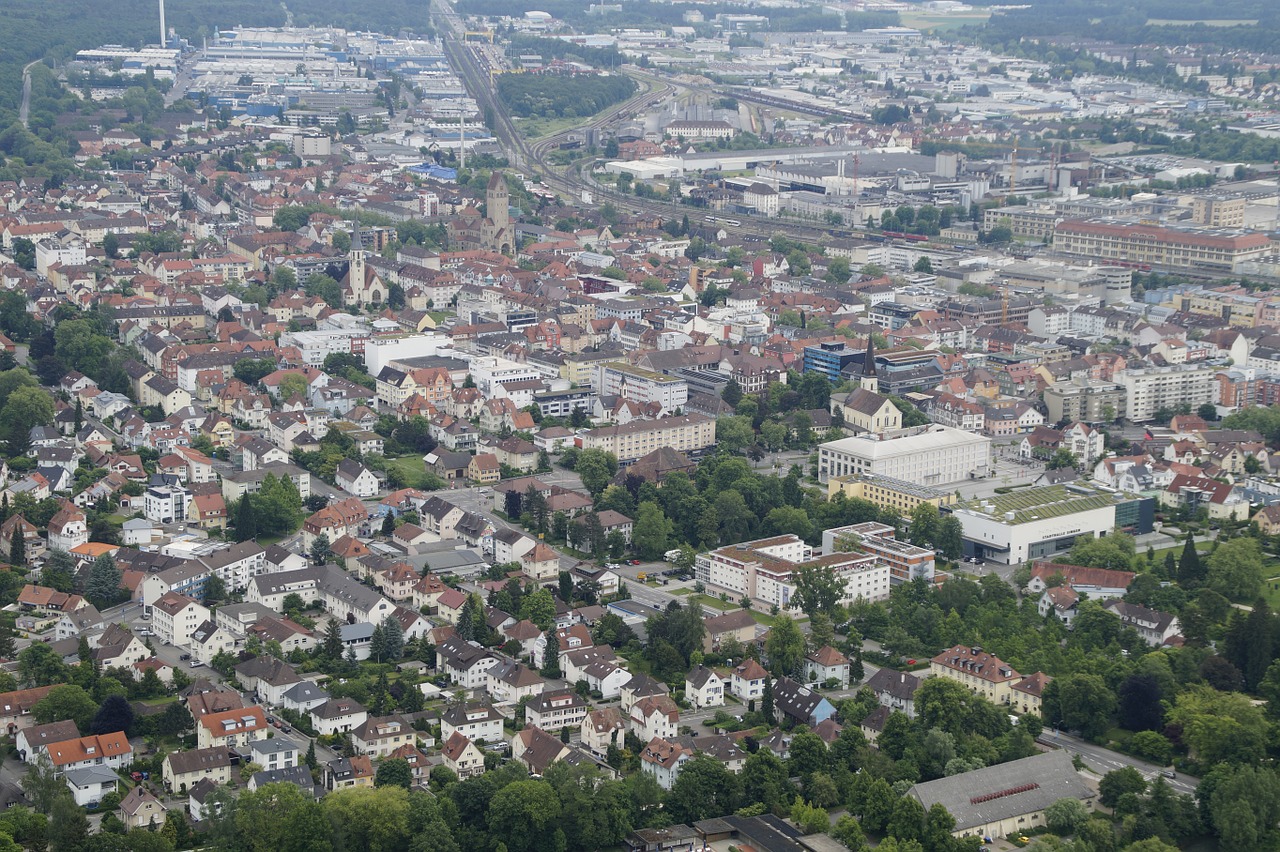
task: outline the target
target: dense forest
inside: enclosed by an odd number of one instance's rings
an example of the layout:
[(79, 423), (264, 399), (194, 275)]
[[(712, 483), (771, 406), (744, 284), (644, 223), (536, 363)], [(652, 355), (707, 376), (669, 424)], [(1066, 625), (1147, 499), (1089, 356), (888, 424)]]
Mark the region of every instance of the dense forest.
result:
[[(992, 16), (980, 35), (986, 43), (1015, 43), (1027, 36), (1070, 36), (1124, 43), (1177, 45), (1194, 44), (1224, 48), (1269, 51), (1273, 49), (1280, 29), (1280, 7), (1262, 0), (1227, 0), (1212, 6), (1190, 0), (1141, 0), (1121, 5), (1103, 0), (1033, 0), (1027, 5), (1012, 8)], [(1208, 25), (1207, 20), (1249, 22), (1234, 26)]]
[(562, 77), (528, 74), (501, 74), (496, 79), (496, 92), (514, 116), (551, 118), (589, 116), (630, 97), (637, 91), (637, 84), (630, 78), (622, 75), (573, 77)]

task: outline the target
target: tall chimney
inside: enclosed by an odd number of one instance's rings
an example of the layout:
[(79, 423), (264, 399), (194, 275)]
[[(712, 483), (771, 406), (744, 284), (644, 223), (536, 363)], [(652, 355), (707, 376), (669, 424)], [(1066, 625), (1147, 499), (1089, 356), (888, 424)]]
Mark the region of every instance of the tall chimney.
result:
[(159, 0), (159, 13), (160, 35), (160, 40), (159, 45), (163, 48), (167, 42), (167, 33), (165, 13), (165, 0)]

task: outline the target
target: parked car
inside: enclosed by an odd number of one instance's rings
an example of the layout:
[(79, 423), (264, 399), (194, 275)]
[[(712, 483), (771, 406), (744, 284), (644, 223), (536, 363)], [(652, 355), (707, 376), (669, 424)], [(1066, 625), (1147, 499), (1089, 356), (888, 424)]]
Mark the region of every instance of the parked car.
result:
[(206, 664), (199, 660), (195, 660), (190, 662), (190, 668), (197, 668), (204, 667)]
[(191, 660), (191, 654), (187, 653), (183, 653), (185, 654), (180, 655), (180, 661), (186, 662)]

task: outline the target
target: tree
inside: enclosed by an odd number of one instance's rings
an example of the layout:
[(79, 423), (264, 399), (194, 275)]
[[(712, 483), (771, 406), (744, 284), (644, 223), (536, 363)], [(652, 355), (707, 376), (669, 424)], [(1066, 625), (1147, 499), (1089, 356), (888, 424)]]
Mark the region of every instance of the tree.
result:
[(1260, 545), (1257, 539), (1250, 537), (1240, 537), (1220, 543), (1208, 558), (1207, 585), (1212, 589), (1230, 600), (1241, 601), (1253, 601), (1262, 589), (1264, 562)]
[(543, 630), (548, 630), (554, 623), (556, 610), (554, 598), (549, 589), (541, 587), (532, 593), (524, 596), (521, 603), (520, 617), (531, 621)]
[(524, 780), (510, 783), (493, 795), (487, 810), (487, 825), (494, 838), (505, 845), (510, 852), (552, 852), (565, 846), (563, 831), (557, 824), (561, 814), (561, 804), (550, 784), (541, 780)]
[(1136, 673), (1123, 680), (1118, 691), (1120, 725), (1128, 730), (1137, 731), (1155, 730), (1162, 727), (1164, 714), (1161, 702), (1163, 696), (1160, 684), (1156, 677), (1149, 674)]
[(1187, 746), (1193, 758), (1206, 765), (1224, 762), (1252, 762), (1265, 752), (1269, 726), (1263, 712), (1245, 696), (1237, 693), (1222, 693), (1204, 684), (1195, 684), (1179, 694), (1167, 716), (1167, 724), (1181, 727), (1183, 744)]
[(341, 627), (336, 619), (331, 619), (326, 627), (322, 648), (323, 655), (330, 660), (336, 661), (341, 658), (343, 651), (343, 645), (341, 635)]
[(19, 387), (11, 393), (0, 412), (0, 431), (8, 442), (11, 455), (21, 455), (30, 444), (30, 431), (33, 427), (50, 425), (53, 421), (53, 405), (50, 396), (41, 389), (34, 387)]
[(797, 671), (805, 652), (804, 637), (794, 620), (785, 615), (778, 617), (766, 641), (765, 650), (770, 662), (770, 670), (778, 677), (794, 675)]
[(660, 558), (665, 552), (674, 532), (674, 524), (668, 519), (659, 505), (651, 501), (644, 501), (637, 506), (632, 535), (632, 546), (639, 557), (646, 560), (654, 560)]
[(87, 731), (98, 709), (98, 704), (88, 692), (78, 685), (64, 683), (53, 688), (45, 697), (33, 706), (32, 715), (36, 722), (42, 725), (61, 720), (72, 720), (82, 732)]
[(931, 546), (935, 542), (940, 515), (936, 505), (926, 502), (922, 502), (911, 511), (911, 522), (908, 534), (912, 542), (918, 546), (926, 547)]
[(120, 602), (128, 594), (121, 587), (121, 574), (112, 556), (104, 553), (94, 560), (86, 585), (86, 597), (92, 604), (100, 609), (106, 609)]
[(1085, 738), (1095, 738), (1104, 733), (1110, 725), (1117, 701), (1101, 675), (1082, 673), (1067, 676), (1053, 681), (1051, 691), (1056, 699), (1057, 719), (1061, 720), (1064, 726), (1071, 729), (1079, 729)]
[(1161, 766), (1170, 764), (1173, 753), (1173, 745), (1166, 737), (1155, 731), (1147, 730), (1137, 732), (1130, 741), (1130, 748), (1134, 754), (1144, 759)]
[(316, 537), (310, 549), (310, 556), (313, 561), (318, 564), (322, 564), (328, 561), (332, 554), (331, 543), (327, 535), (322, 533)]
[(1107, 773), (1099, 782), (1099, 795), (1100, 801), (1104, 806), (1113, 808), (1118, 804), (1122, 797), (1128, 794), (1140, 795), (1146, 791), (1147, 783), (1140, 772), (1132, 767), (1126, 767)]
[(404, 758), (391, 758), (379, 762), (375, 778), (375, 787), (382, 787), (390, 785), (401, 787), (407, 790), (411, 788), (413, 781), (412, 769)]
[(560, 653), (559, 642), (555, 628), (546, 632), (546, 643), (544, 648), (540, 673), (547, 678), (557, 678), (562, 677), (558, 659)]
[(1045, 810), (1045, 822), (1047, 827), (1056, 834), (1063, 836), (1074, 835), (1090, 818), (1089, 810), (1079, 799), (1071, 798), (1064, 798), (1056, 801)]
[(383, 635), (383, 658), (390, 663), (400, 660), (404, 653), (404, 638), (403, 629), (399, 621), (392, 615), (388, 615), (380, 625)]
[(1203, 566), (1196, 548), (1192, 532), (1188, 534), (1179, 560), (1177, 580), (1180, 586), (1187, 591), (1193, 591), (1202, 585), (1207, 577), (1207, 569)]
[(1277, 836), (1277, 823), (1280, 819), (1280, 778), (1273, 769), (1247, 766), (1234, 766), (1215, 769), (1211, 783), (1212, 792), (1208, 794), (1208, 813), (1213, 827), (1220, 839), (1222, 848), (1231, 852), (1271, 847)]
[(761, 702), (761, 713), (769, 725), (775, 721), (775, 708), (772, 681), (772, 677), (766, 677), (762, 691)]
[(743, 786), (743, 800), (749, 802), (759, 802), (771, 811), (777, 808), (784, 808), (794, 797), (794, 788), (789, 781), (787, 769), (781, 760), (767, 749), (762, 749), (747, 757), (741, 775)]
[(456, 630), (459, 637), (465, 640), (474, 640), (483, 635), (483, 631), (486, 625), (483, 610), (483, 605), (478, 595), (474, 594), (469, 595), (460, 612)]
[(61, 795), (56, 798), (50, 810), (50, 823), (48, 835), (50, 852), (78, 852), (89, 836), (90, 828), (88, 819), (83, 809), (76, 804), (69, 791), (64, 789)]
[(959, 560), (963, 554), (963, 527), (960, 521), (955, 515), (949, 513), (939, 519), (934, 545), (938, 553), (949, 560)]
[(1069, 553), (1069, 564), (1117, 570), (1129, 570), (1132, 566), (1135, 550), (1133, 537), (1118, 531), (1114, 531), (1106, 535), (1096, 538), (1090, 535), (1083, 535), (1079, 537)]
[(700, 754), (686, 762), (670, 792), (667, 797), (666, 806), (674, 823), (689, 823), (719, 815), (730, 814), (737, 810), (741, 801), (742, 779), (728, 771), (724, 764), (709, 756)]
[[(18, 654), (19, 666), (18, 672), (21, 683), (26, 686), (43, 686), (53, 684), (65, 684), (68, 677), (67, 667), (63, 662), (61, 656), (46, 643), (34, 642)], [(52, 711), (49, 720), (72, 718), (69, 716), (54, 716)]]
[(25, 549), (26, 551), (25, 538), (21, 524), (17, 524), (14, 528), (10, 542), (10, 555), (9, 562), (13, 565), (19, 567), (26, 567), (26, 562)]
[(234, 525), (236, 541), (241, 542), (256, 538), (257, 532), (257, 515), (253, 506), (253, 496), (247, 493), (240, 499), (237, 509), (236, 519)]
[(788, 770), (791, 776), (805, 779), (817, 772), (824, 772), (828, 766), (828, 752), (825, 743), (814, 733), (807, 731), (795, 734), (793, 738), (788, 760)]
[(613, 454), (597, 449), (585, 449), (578, 453), (574, 471), (579, 475), (583, 484), (593, 496), (598, 496), (604, 489), (617, 471), (618, 464), (617, 459)]
[(928, 256), (921, 256), (914, 265), (913, 271), (923, 273), (927, 273), (931, 274), (933, 271), (932, 263)]
[(739, 453), (754, 441), (754, 431), (751, 420), (745, 417), (730, 416), (719, 418), (716, 422), (715, 430), (716, 442), (720, 448), (730, 453)]
[(744, 395), (741, 386), (734, 378), (730, 378), (724, 387), (721, 392), (721, 399), (731, 407), (735, 408), (741, 401)]
[(791, 601), (792, 605), (798, 607), (812, 618), (819, 613), (830, 616), (835, 613), (844, 594), (844, 584), (831, 567), (811, 564), (802, 564), (796, 574), (795, 584), (796, 588)]
[(49, 814), (57, 800), (69, 792), (65, 784), (45, 752), (41, 752), (34, 763), (22, 779), (21, 784), (24, 793), (35, 811), (42, 814)]
[(113, 695), (106, 698), (94, 716), (89, 730), (94, 734), (105, 734), (119, 732), (123, 732), (127, 734), (132, 730), (134, 722), (134, 712), (131, 704), (124, 696)]

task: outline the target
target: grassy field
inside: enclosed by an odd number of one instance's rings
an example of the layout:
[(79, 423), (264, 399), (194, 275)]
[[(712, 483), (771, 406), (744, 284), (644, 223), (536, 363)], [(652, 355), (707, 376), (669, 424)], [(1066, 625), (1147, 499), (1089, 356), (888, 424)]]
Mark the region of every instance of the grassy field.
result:
[(1275, 566), (1269, 566), (1267, 572), (1270, 576), (1264, 581), (1263, 590), (1263, 597), (1272, 611), (1276, 611), (1280, 606), (1280, 577)]
[(408, 487), (415, 488), (420, 488), (424, 486), (427, 476), (425, 466), (421, 456), (417, 455), (411, 455), (401, 457), (388, 461), (388, 467), (397, 469), (404, 477)]
[(1146, 26), (1190, 26), (1198, 24), (1211, 27), (1257, 26), (1258, 19), (1197, 19), (1191, 20), (1169, 19), (1147, 19)]
[(940, 31), (956, 29), (969, 25), (985, 23), (990, 17), (990, 10), (976, 10), (962, 14), (900, 14), (901, 25), (925, 31)]

